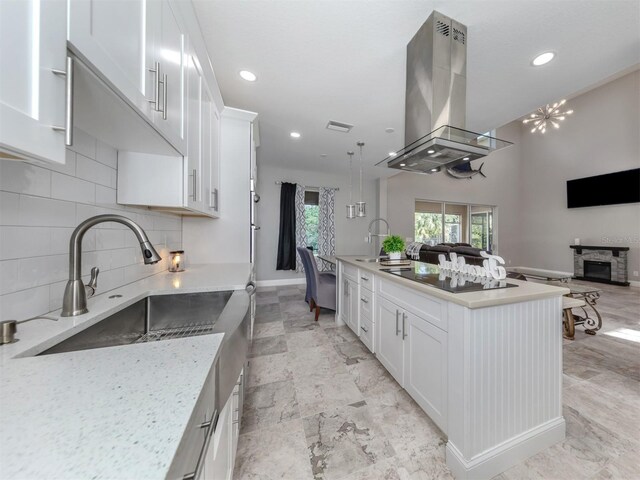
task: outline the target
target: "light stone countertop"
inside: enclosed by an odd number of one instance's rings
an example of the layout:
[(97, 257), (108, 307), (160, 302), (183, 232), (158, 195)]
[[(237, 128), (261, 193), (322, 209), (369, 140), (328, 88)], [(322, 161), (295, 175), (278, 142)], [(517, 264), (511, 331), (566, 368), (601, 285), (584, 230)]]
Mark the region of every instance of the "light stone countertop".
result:
[(458, 304), (471, 309), (523, 302), (539, 299), (565, 295), (571, 293), (568, 288), (517, 280), (508, 278), (507, 282), (518, 286), (515, 288), (506, 288), (475, 292), (457, 293), (448, 292), (429, 285), (410, 280), (387, 272), (379, 271), (384, 268), (389, 268), (378, 263), (360, 262), (356, 260), (360, 258), (369, 258), (364, 256), (347, 256), (337, 255), (338, 260), (376, 274), (380, 278), (400, 284), (417, 291)]
[[(244, 289), (250, 277), (251, 264), (213, 264), (192, 267), (179, 274), (164, 272), (89, 299), (89, 313), (78, 317), (61, 319), (57, 322), (38, 320), (18, 326), (17, 343), (0, 346), (0, 478), (25, 479), (81, 479), (90, 478), (113, 479), (159, 479), (165, 477), (208, 374), (217, 357), (224, 334), (214, 334), (163, 341), (79, 351), (35, 357), (34, 355), (113, 313), (149, 295), (155, 295)], [(122, 298), (108, 299), (113, 294), (121, 294)]]

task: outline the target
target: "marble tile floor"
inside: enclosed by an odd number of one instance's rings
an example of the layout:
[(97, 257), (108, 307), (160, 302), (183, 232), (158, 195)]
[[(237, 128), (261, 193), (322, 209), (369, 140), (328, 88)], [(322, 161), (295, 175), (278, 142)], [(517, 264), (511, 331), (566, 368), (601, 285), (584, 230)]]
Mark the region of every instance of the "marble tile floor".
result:
[[(335, 326), (334, 312), (324, 311), (316, 323), (303, 298), (305, 287), (295, 286), (261, 288), (257, 293), (257, 314), (250, 360), (244, 412), (234, 475), (234, 480), (403, 480), (452, 479), (445, 463), (445, 436), (359, 341), (348, 328)], [(573, 480), (640, 479), (640, 342), (627, 339), (640, 334), (640, 289), (604, 285), (599, 307), (604, 320), (603, 328), (594, 336), (586, 335), (582, 327), (577, 327), (575, 339), (564, 343), (564, 416), (567, 423), (567, 439), (497, 476), (494, 480), (543, 479)]]

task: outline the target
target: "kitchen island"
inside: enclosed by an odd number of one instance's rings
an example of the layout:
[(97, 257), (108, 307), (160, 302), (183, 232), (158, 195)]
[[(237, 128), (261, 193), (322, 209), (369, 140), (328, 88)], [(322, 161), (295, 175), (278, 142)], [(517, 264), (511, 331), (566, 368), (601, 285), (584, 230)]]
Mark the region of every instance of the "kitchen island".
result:
[[(244, 289), (251, 277), (251, 264), (192, 265), (187, 271), (175, 274), (164, 272), (88, 299), (89, 313), (74, 317), (59, 318), (56, 322), (37, 320), (18, 326), (18, 342), (0, 346), (0, 461), (2, 478), (45, 478), (52, 479), (91, 478), (125, 478), (148, 479), (182, 478), (195, 470), (211, 469), (205, 478), (210, 478), (220, 467), (229, 473), (218, 477), (227, 479), (232, 468), (233, 439), (237, 441), (238, 425), (232, 418), (241, 412), (241, 385), (222, 397), (220, 379), (224, 377), (223, 366), (217, 367), (227, 339), (225, 332), (167, 340), (39, 355), (54, 345), (102, 321), (149, 296), (234, 291), (215, 324), (225, 324), (247, 316), (250, 301)], [(214, 443), (221, 450), (220, 463), (213, 449)], [(230, 372), (235, 383), (239, 372)], [(48, 315), (58, 317), (59, 311)]]
[[(506, 287), (461, 293), (454, 293), (401, 276), (376, 262), (362, 261), (363, 257), (337, 256), (338, 264), (337, 292), (339, 299), (335, 322), (348, 325), (401, 385), (448, 437), (446, 448), (446, 463), (457, 479), (488, 479), (565, 438), (565, 430), (561, 400), (562, 374), (562, 296), (569, 292), (566, 288), (508, 279)], [(425, 265), (412, 262), (411, 269), (421, 268)]]

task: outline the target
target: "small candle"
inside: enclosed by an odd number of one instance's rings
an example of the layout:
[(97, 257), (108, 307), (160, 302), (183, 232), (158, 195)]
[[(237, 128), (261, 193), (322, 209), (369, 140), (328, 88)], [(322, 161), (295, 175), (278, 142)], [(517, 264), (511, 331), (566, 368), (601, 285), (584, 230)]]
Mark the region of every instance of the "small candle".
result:
[(171, 258), (170, 259), (169, 272), (179, 272), (184, 271), (184, 250), (179, 250), (177, 251), (171, 251), (170, 254)]

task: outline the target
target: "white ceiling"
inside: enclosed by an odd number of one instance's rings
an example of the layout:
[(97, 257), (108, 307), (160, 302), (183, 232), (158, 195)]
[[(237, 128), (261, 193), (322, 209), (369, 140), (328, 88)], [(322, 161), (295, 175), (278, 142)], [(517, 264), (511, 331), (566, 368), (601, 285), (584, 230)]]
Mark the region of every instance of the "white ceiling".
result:
[[(369, 167), (386, 157), (388, 152), (403, 147), (404, 128), (405, 46), (434, 8), (468, 26), (467, 129), (482, 132), (507, 123), (528, 113), (544, 103), (560, 99), (640, 62), (640, 2), (636, 0), (450, 0), (446, 1), (364, 0), (193, 0), (225, 104), (259, 113), (261, 142), (259, 161), (290, 168), (348, 173), (346, 150), (356, 150), (355, 141), (365, 141), (364, 160)], [(354, 124), (355, 128), (348, 135), (324, 129), (329, 119)], [(529, 66), (533, 57), (550, 49), (558, 54), (551, 63), (541, 67)], [(247, 83), (237, 75), (244, 68), (258, 75), (256, 83)], [(368, 168), (369, 174), (379, 176), (388, 170)], [(303, 138), (295, 140), (288, 135), (293, 130), (300, 132)], [(387, 127), (395, 128), (395, 134), (384, 133)]]

